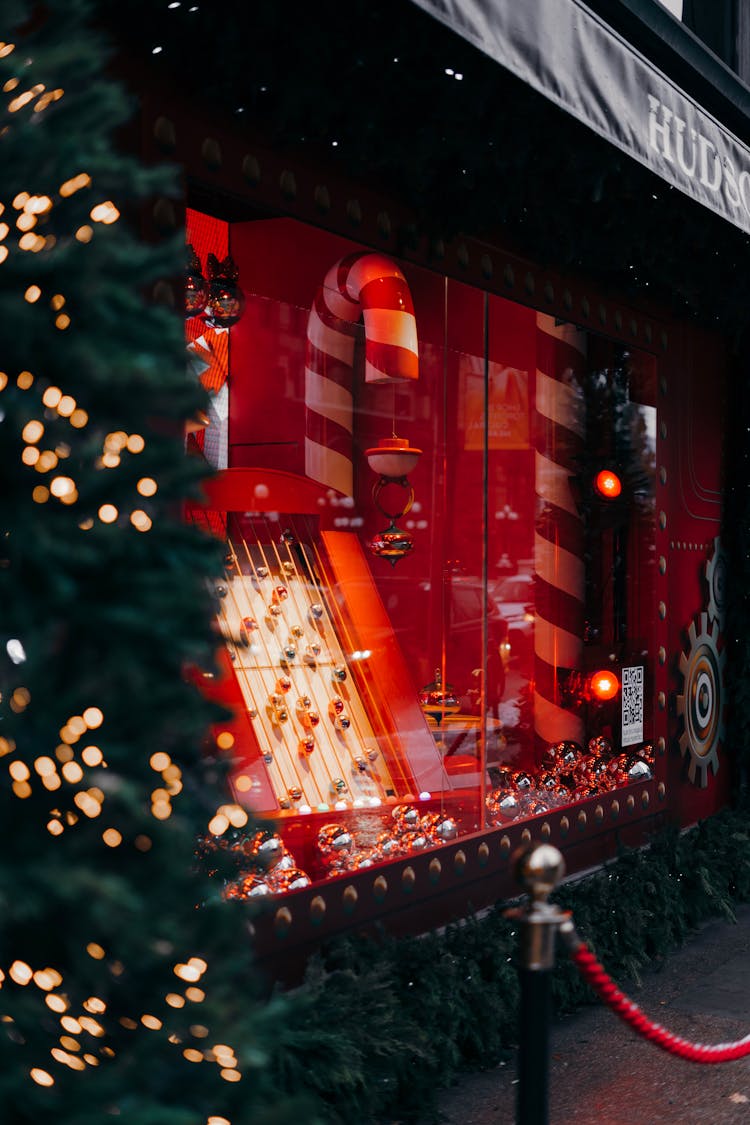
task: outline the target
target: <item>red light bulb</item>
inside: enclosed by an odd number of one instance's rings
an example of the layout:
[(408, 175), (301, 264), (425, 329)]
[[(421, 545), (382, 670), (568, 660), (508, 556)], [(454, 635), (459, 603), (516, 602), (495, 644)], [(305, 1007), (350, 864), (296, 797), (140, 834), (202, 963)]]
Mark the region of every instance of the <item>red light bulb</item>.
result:
[(599, 472), (595, 479), (595, 487), (598, 493), (603, 497), (607, 499), (613, 499), (619, 496), (622, 491), (622, 485), (619, 476), (611, 470), (605, 469)]
[(619, 679), (614, 673), (608, 670), (601, 670), (594, 673), (589, 680), (591, 694), (597, 699), (603, 701), (607, 701), (615, 698), (619, 690)]

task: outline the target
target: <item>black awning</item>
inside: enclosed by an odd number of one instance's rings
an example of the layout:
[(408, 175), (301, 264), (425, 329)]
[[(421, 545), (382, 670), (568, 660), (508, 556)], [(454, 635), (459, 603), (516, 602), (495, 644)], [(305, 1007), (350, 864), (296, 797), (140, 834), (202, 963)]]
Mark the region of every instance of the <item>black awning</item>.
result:
[(750, 233), (750, 149), (579, 0), (413, 0), (419, 6), (541, 94), (691, 198), (704, 205), (740, 229)]

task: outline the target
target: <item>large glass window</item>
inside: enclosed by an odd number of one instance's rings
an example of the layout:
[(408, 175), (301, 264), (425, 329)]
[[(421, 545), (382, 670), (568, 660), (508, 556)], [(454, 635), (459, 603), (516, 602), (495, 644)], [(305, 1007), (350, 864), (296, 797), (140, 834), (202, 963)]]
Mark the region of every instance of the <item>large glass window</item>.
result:
[[(655, 363), (650, 357), (504, 299), (285, 218), (231, 225), (228, 242), (246, 302), (243, 317), (228, 330), (193, 317), (189, 337), (209, 355), (227, 355), (227, 377), (213, 393), (227, 396), (201, 443), (229, 468), (213, 485), (208, 508), (193, 515), (226, 543), (226, 577), (217, 587), (222, 673), (205, 687), (233, 707), (235, 718), (216, 733), (232, 754), (234, 799), (275, 824), (242, 847), (246, 868), (227, 894), (279, 892), (440, 845), (461, 835), (532, 817), (651, 776), (654, 533)], [(189, 231), (205, 232), (205, 217), (189, 213)]]

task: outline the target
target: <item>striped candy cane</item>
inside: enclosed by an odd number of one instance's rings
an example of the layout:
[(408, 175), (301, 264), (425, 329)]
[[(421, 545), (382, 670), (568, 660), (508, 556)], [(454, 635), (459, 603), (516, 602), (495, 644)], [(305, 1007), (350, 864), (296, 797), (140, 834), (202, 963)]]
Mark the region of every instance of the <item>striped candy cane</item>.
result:
[(358, 252), (344, 257), (331, 268), (317, 294), (308, 319), (305, 378), (306, 427), (305, 444), (305, 469), (308, 476), (348, 496), (353, 494), (352, 426), (353, 422), (352, 372), (355, 344), (360, 318), (364, 319), (365, 341), (365, 380), (369, 383), (386, 383), (418, 378), (418, 362), (416, 323), (411, 296), (403, 274), (391, 259), (376, 253)]
[(535, 484), (537, 511), (535, 539), (535, 733), (543, 745), (567, 739), (582, 743), (584, 735), (583, 719), (560, 705), (559, 671), (582, 669), (585, 578), (583, 555), (583, 526), (569, 480), (577, 472), (586, 432), (581, 385), (586, 336), (570, 325), (556, 325), (553, 318), (537, 313), (536, 438)]

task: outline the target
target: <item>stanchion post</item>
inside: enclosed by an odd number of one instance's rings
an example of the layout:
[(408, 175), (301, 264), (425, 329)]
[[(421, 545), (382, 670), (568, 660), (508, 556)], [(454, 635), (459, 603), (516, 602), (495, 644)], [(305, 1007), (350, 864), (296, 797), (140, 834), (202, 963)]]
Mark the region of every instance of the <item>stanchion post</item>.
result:
[(565, 871), (563, 856), (553, 845), (531, 842), (514, 855), (516, 877), (529, 893), (529, 902), (513, 914), (519, 922), (520, 934), (519, 962), (518, 966), (520, 989), (517, 1125), (548, 1125), (548, 1108), (549, 1034), (552, 1010), (551, 999), (551, 974), (555, 960), (555, 938), (561, 924), (570, 915), (546, 901)]

